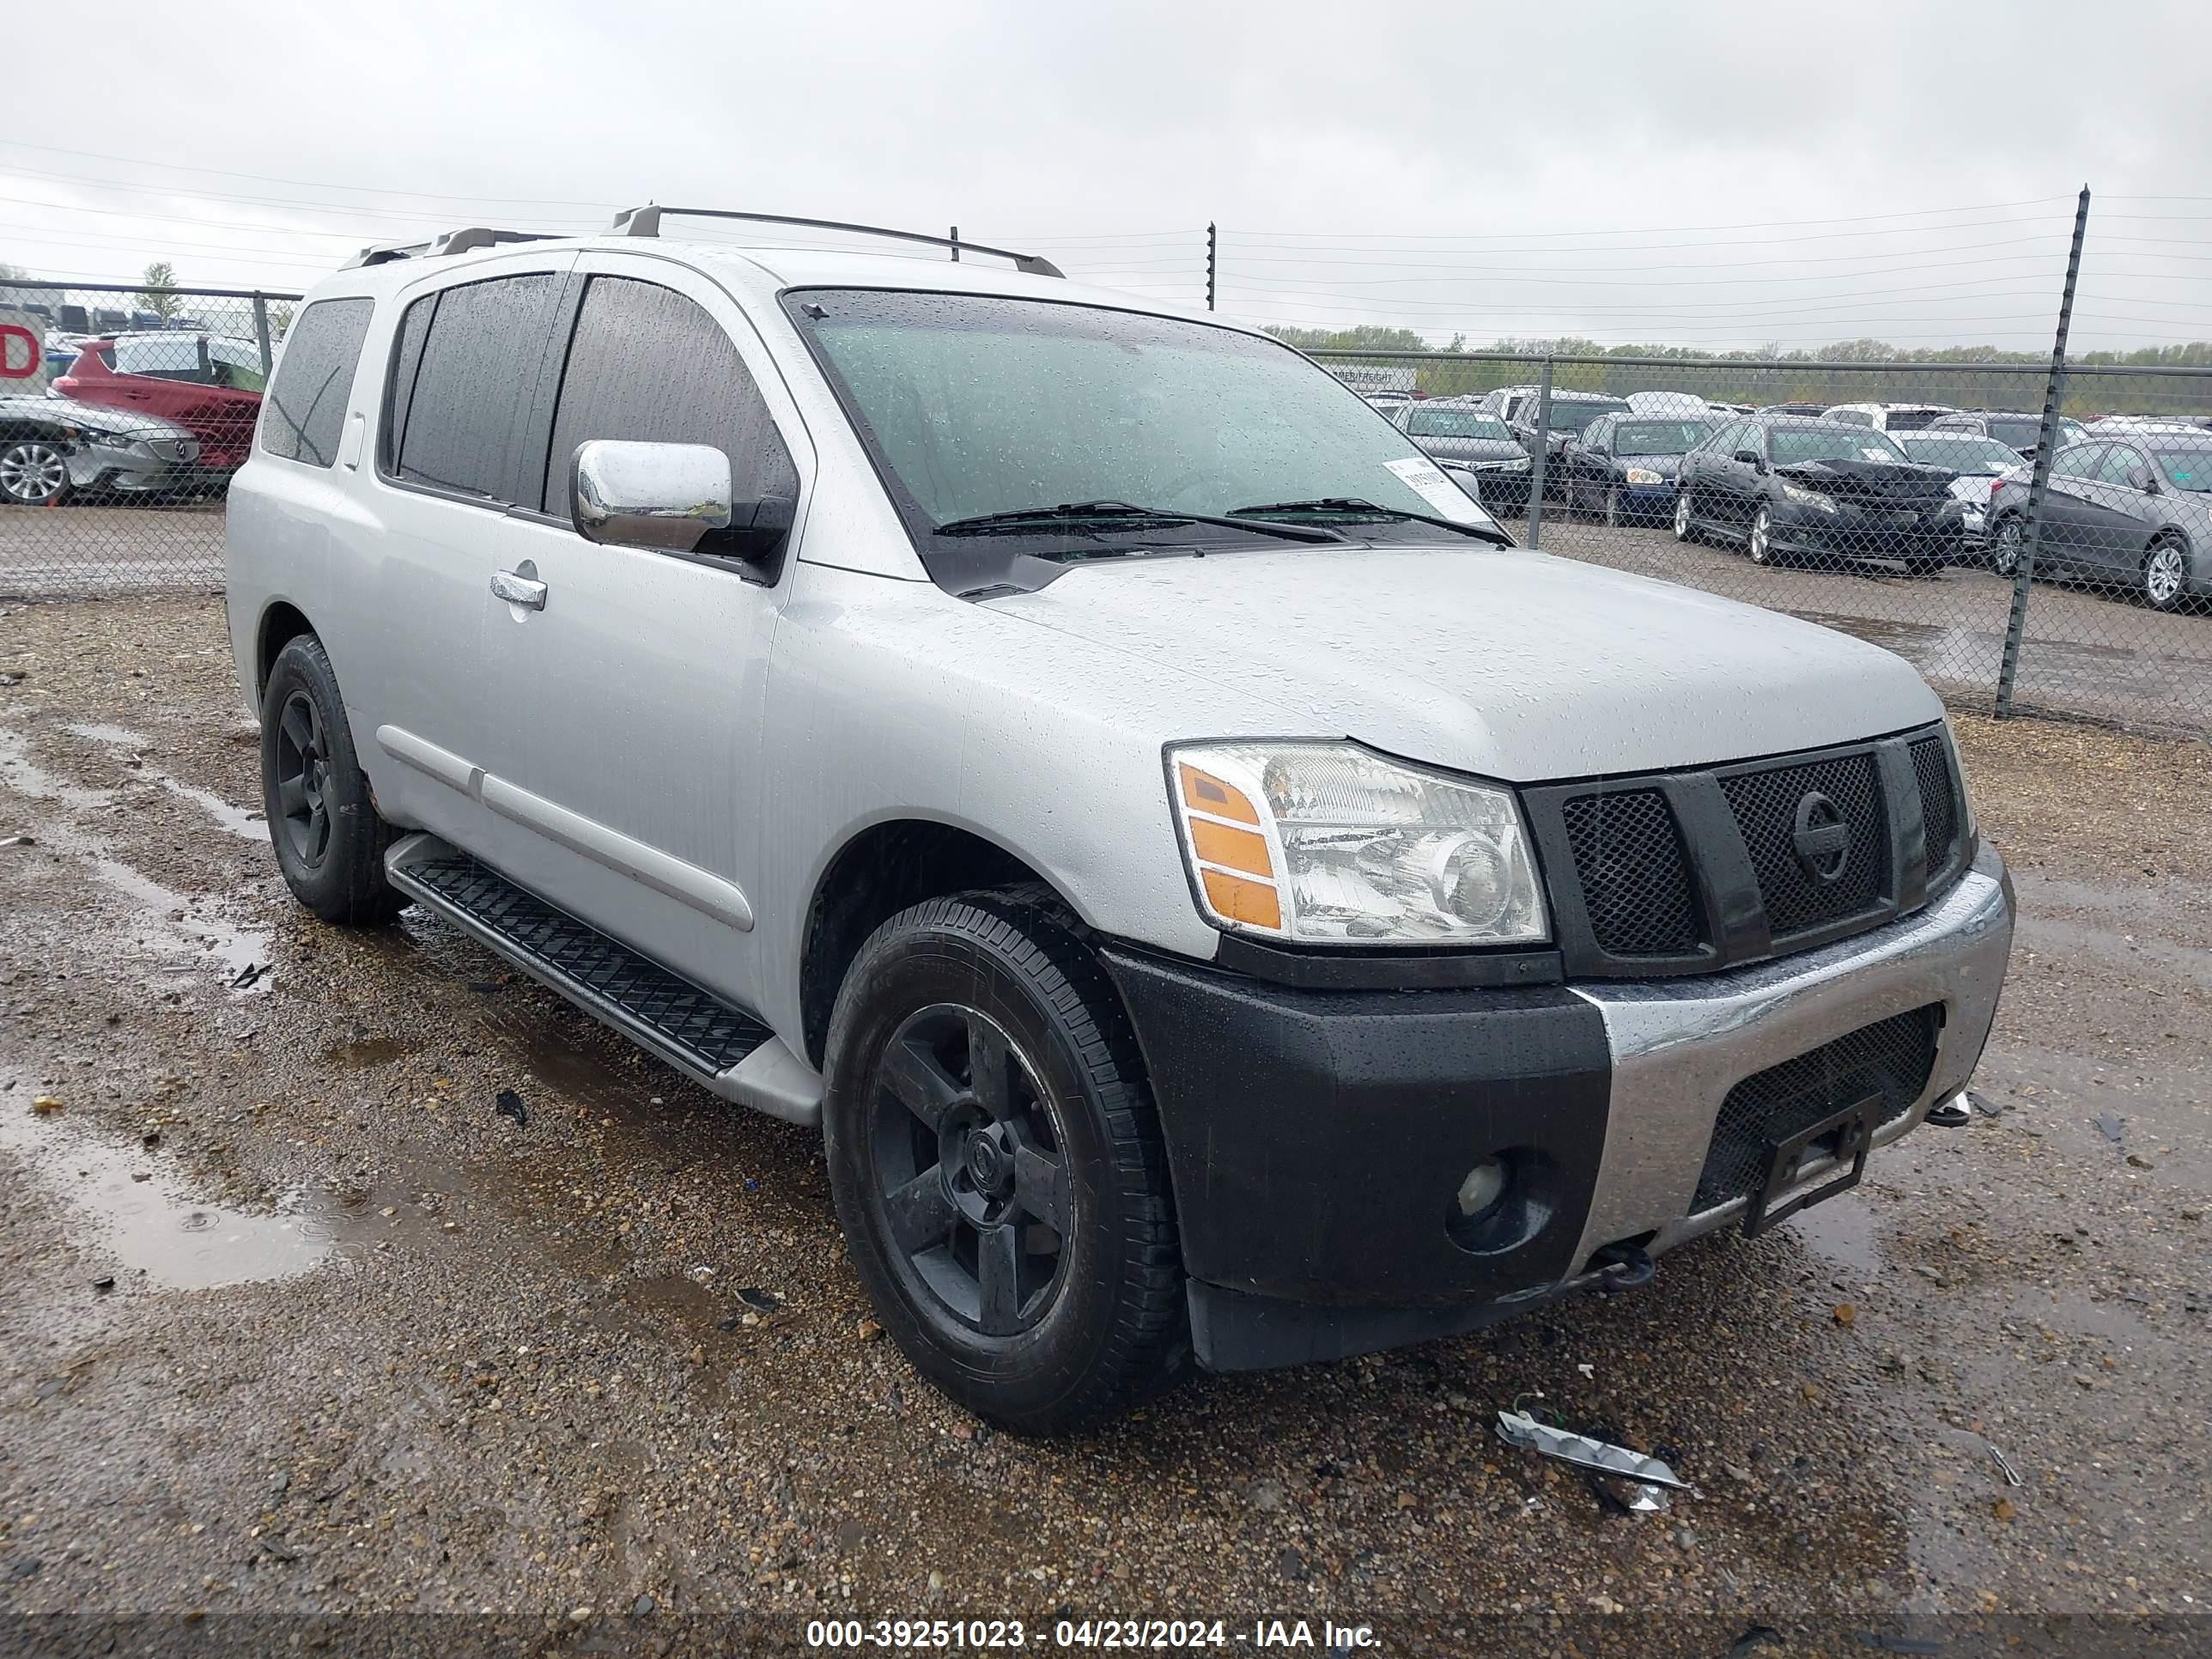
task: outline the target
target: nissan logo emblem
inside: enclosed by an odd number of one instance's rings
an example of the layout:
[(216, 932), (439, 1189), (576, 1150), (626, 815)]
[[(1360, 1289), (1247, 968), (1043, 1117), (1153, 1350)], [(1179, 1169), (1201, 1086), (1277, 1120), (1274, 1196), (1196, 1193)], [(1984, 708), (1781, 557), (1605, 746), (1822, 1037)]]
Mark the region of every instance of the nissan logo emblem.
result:
[(1820, 791), (1809, 791), (1802, 797), (1796, 808), (1793, 844), (1798, 863), (1808, 876), (1823, 884), (1833, 882), (1842, 875), (1849, 860), (1851, 831), (1834, 802)]

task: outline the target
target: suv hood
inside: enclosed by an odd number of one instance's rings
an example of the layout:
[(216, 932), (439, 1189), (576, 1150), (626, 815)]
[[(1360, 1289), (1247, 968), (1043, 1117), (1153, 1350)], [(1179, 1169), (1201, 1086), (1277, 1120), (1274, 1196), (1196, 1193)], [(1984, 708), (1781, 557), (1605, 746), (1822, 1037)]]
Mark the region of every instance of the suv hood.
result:
[[(1815, 625), (1676, 586), (1538, 553), (1475, 547), (1351, 547), (1132, 559), (1078, 567), (1036, 592), (981, 602), (990, 610), (1119, 651), (1162, 670), (1161, 682), (1208, 680), (1228, 693), (1218, 705), (1177, 707), (1168, 738), (1342, 735), (1408, 760), (1521, 783), (1692, 766), (1863, 738), (1938, 718), (1942, 707), (1911, 666), (1883, 649)], [(1084, 675), (1086, 702), (1115, 696), (1109, 684)]]
[(1832, 495), (1839, 501), (1878, 501), (1936, 500), (1946, 497), (1955, 474), (1949, 470), (1910, 463), (1839, 460), (1800, 462), (1774, 467), (1776, 476)]

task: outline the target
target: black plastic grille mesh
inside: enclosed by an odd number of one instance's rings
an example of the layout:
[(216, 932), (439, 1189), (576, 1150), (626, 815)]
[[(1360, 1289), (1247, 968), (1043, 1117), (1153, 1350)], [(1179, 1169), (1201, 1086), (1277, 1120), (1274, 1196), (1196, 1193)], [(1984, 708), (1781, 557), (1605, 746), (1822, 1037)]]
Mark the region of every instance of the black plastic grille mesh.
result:
[(542, 963), (614, 1003), (691, 1055), (702, 1070), (719, 1073), (745, 1056), (771, 1035), (766, 1027), (584, 923), (515, 886), (472, 860), (454, 856), (409, 866), (406, 873), (460, 911), (515, 944)]
[(1942, 740), (1929, 737), (1914, 741), (1910, 746), (1923, 823), (1928, 870), (1939, 872), (1949, 863), (1954, 853), (1958, 828), (1950, 768)]
[(1659, 790), (1645, 789), (1617, 793), (1583, 795), (1566, 801), (1563, 814), (1592, 933), (1601, 949), (1616, 957), (1680, 956), (1697, 948), (1699, 934), (1686, 855), (1671, 812)]
[(1909, 1110), (1928, 1084), (1935, 1058), (1939, 1006), (1931, 1005), (1868, 1025), (1736, 1084), (1723, 1100), (1692, 1206), (1698, 1212), (1755, 1192), (1764, 1176), (1767, 1144), (1804, 1132), (1825, 1117), (1873, 1094), (1881, 1098), (1877, 1121), (1887, 1124)]
[[(1862, 752), (1724, 778), (1721, 786), (1744, 838), (1758, 878), (1771, 932), (1777, 939), (1866, 913), (1882, 903), (1889, 862), (1887, 821), (1874, 755)], [(1834, 880), (1820, 881), (1800, 864), (1794, 844), (1800, 800), (1814, 790), (1830, 798), (1850, 831), (1844, 869)]]

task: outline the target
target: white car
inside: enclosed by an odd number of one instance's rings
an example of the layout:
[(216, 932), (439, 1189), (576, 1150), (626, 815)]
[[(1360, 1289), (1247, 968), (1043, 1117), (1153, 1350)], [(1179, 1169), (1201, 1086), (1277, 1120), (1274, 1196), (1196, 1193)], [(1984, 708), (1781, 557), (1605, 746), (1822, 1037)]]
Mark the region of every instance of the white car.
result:
[(1999, 479), (2027, 471), (2027, 465), (2018, 452), (1997, 439), (1964, 432), (1937, 429), (1897, 433), (1891, 435), (1912, 461), (1948, 469), (1956, 474), (1948, 491), (1960, 505), (1963, 542), (1971, 550), (1985, 544), (1987, 514), (1992, 489)]
[(1902, 659), (1839, 632), (1624, 573), (1522, 551), (1401, 431), (1306, 358), (1268, 336), (1062, 280), (1045, 259), (962, 243), (958, 264), (678, 239), (647, 208), (580, 240), (467, 231), (422, 248), (372, 250), (307, 296), (228, 505), (227, 603), (241, 688), (257, 720), (275, 861), (301, 903), (333, 923), (375, 924), (416, 903), (587, 1009), (717, 1096), (818, 1129), (854, 1265), (890, 1334), (939, 1387), (994, 1421), (1046, 1432), (1115, 1412), (1185, 1368), (1285, 1365), (1465, 1331), (1579, 1288), (1640, 1284), (1661, 1253), (1715, 1228), (1760, 1229), (1856, 1180), (1866, 1158), (1966, 1086), (1990, 1028), (2013, 931), (2008, 878), (1976, 830), (1939, 701)]

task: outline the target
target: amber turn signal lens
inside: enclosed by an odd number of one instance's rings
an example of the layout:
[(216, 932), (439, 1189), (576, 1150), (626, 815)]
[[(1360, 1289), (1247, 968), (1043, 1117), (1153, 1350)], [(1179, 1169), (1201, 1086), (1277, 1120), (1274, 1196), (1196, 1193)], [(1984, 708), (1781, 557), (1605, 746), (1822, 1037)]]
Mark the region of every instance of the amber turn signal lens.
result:
[(1255, 826), (1261, 823), (1256, 808), (1240, 789), (1186, 763), (1178, 765), (1183, 803), (1191, 810)]
[(1279, 931), (1282, 926), (1280, 902), (1274, 886), (1205, 867), (1200, 872), (1207, 902), (1218, 915), (1228, 920)]

